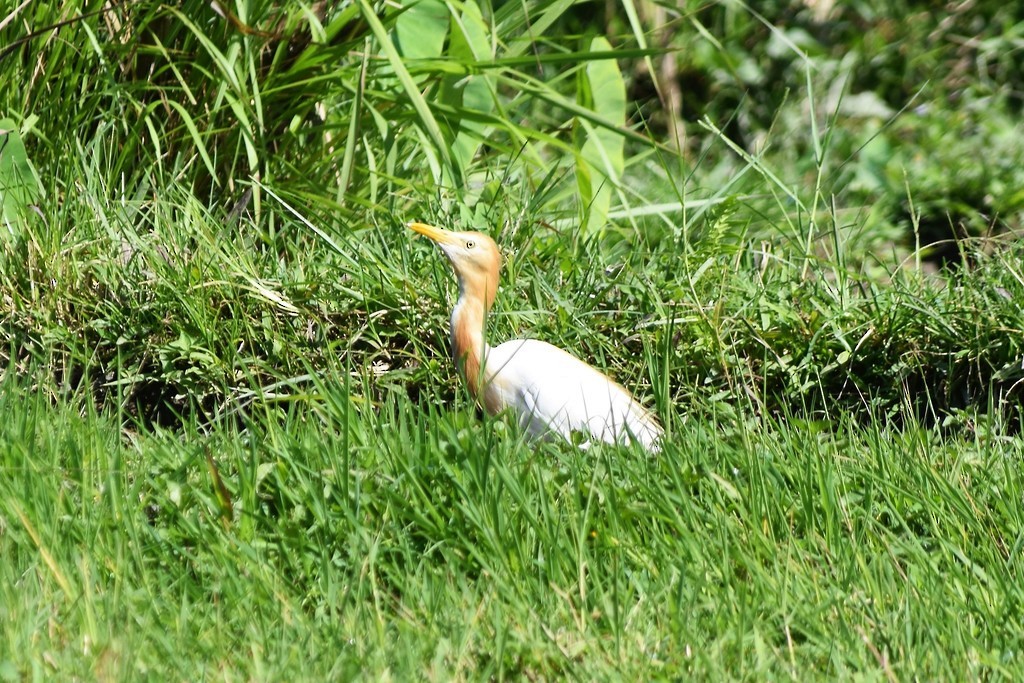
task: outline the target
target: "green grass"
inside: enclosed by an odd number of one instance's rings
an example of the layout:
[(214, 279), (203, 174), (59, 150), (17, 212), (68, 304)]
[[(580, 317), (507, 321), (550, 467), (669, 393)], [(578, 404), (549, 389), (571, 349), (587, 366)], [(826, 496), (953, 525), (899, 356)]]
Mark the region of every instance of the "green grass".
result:
[(900, 430), (845, 421), (829, 431), (795, 418), (724, 426), (730, 420), (695, 419), (678, 426), (660, 458), (603, 447), (584, 454), (552, 444), (528, 449), (500, 423), (462, 421), (457, 414), (392, 398), (378, 412), (355, 407), (342, 382), (326, 382), (318, 410), (286, 420), (258, 418), (236, 427), (124, 435), (115, 421), (28, 398), (8, 379), (3, 408), (10, 416), (0, 431), (4, 631), (12, 648), (2, 666), (27, 675), (96, 678), (248, 678), (384, 676), (642, 679), (696, 674), (712, 677), (838, 677), (959, 678), (1019, 671), (1021, 577), (1022, 443), (996, 435), (949, 439), (920, 428)]
[[(328, 13), (257, 3), (228, 7), (246, 33), (202, 4), (82, 7), (82, 17), (44, 9), (10, 16), (0, 66), (0, 498), (0, 680), (690, 679), (1018, 679), (1024, 671), (1021, 394), (1024, 386), (1024, 277), (1020, 229), (1018, 75), (1000, 56), (1020, 30), (1003, 8), (981, 3), (994, 28), (970, 45), (905, 41), (907, 55), (877, 41), (914, 3), (879, 13), (840, 8), (829, 21), (730, 4), (693, 7), (665, 16), (668, 36), (629, 1), (607, 16), (542, 0), (527, 6), (423, 3), (404, 13), (360, 3)], [(628, 449), (528, 442), (506, 420), (483, 417), (460, 386), (447, 354), (447, 320), (456, 290), (447, 263), (403, 226), (408, 219), (487, 230), (506, 251), (505, 279), (488, 326), (492, 341), (527, 335), (551, 341), (606, 370), (656, 410), (669, 434), (659, 457)], [(636, 92), (676, 40), (681, 84), (714, 83), (684, 100), (681, 152), (665, 144), (669, 114)], [(902, 59), (925, 74), (951, 63), (982, 64), (984, 73), (909, 87)], [(598, 83), (620, 78), (631, 95), (624, 114), (616, 93)], [(619, 61), (588, 53), (606, 34)], [(876, 101), (851, 98), (877, 79)], [(957, 13), (941, 31), (970, 19)]]

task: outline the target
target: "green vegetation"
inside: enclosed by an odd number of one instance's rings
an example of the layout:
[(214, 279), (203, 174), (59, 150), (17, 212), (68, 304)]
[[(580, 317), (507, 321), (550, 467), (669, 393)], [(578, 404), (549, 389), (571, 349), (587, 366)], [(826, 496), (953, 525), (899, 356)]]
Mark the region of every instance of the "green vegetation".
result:
[[(967, 3), (940, 14), (924, 3), (788, 3), (578, 4), (555, 2), (374, 5), (364, 0), (340, 6), (206, 3), (21, 5), (0, 20), (0, 442), (0, 680), (593, 679), (1018, 679), (1024, 672), (1024, 441), (1019, 438), (1024, 367), (1024, 251), (1016, 239), (1024, 219), (1024, 140), (1019, 53), (1024, 17), (1008, 3)], [(508, 253), (504, 285), (488, 327), (492, 340), (534, 335), (571, 350), (637, 391), (660, 415), (670, 436), (658, 458), (627, 449), (527, 442), (505, 420), (482, 417), (459, 384), (447, 356), (447, 320), (454, 288), (447, 264), (403, 226), (408, 219), (489, 231)]]

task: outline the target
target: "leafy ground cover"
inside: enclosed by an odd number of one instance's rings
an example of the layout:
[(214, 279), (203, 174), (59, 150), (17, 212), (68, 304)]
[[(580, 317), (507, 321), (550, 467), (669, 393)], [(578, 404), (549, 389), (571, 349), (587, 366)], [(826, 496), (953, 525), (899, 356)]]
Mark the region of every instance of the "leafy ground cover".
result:
[[(295, 6), (254, 3), (14, 8), (0, 23), (6, 46), (0, 54), (0, 297), (3, 319), (0, 450), (0, 679), (395, 679), (925, 678), (1019, 677), (1022, 666), (1020, 397), (1024, 379), (1024, 274), (1017, 235), (1022, 214), (1019, 74), (1007, 59), (1024, 25), (1012, 8), (979, 3), (925, 16), (913, 2), (826, 10), (811, 5), (573, 6), (541, 0), (523, 5)], [(506, 421), (482, 417), (459, 386), (447, 356), (447, 317), (455, 290), (446, 264), (403, 226), (411, 219), (488, 230), (506, 250), (505, 281), (489, 323), (491, 339), (537, 336), (569, 349), (638, 391), (662, 418), (670, 436), (659, 458), (623, 449), (527, 443)]]

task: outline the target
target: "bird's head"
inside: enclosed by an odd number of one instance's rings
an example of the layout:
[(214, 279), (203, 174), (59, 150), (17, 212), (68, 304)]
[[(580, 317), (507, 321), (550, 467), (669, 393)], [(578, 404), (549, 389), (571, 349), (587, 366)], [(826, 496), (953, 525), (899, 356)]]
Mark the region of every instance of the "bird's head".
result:
[(439, 246), (449, 260), (458, 279), (463, 292), (481, 296), (489, 307), (493, 302), (496, 292), (501, 262), (500, 252), (495, 242), (489, 236), (476, 232), (455, 232), (412, 221), (408, 225), (410, 229), (431, 239)]

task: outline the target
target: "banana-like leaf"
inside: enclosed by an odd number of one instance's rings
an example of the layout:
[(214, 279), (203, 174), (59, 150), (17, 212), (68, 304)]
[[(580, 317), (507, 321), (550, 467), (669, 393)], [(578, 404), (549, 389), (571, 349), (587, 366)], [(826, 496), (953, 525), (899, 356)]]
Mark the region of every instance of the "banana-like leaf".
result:
[(0, 120), (0, 220), (8, 229), (23, 220), (30, 206), (36, 202), (43, 194), (43, 189), (37, 174), (29, 158), (17, 125), (13, 120), (7, 118)]
[[(465, 64), (471, 64), (492, 58), (491, 43), (488, 37), (488, 29), (478, 5), (472, 0), (468, 0), (463, 6), (462, 15), (451, 15), (452, 28), (449, 57)], [(491, 74), (482, 74), (459, 76), (449, 74), (443, 79), (440, 101), (458, 110), (487, 114), (493, 112), (495, 105), (495, 76)], [(470, 118), (460, 117), (452, 122), (454, 141), (452, 147), (453, 160), (461, 168), (466, 169), (488, 134), (489, 127), (480, 121)]]
[(445, 139), (428, 103), (421, 92), (419, 87), (405, 66), (403, 58), (381, 20), (367, 0), (357, 0), (361, 10), (363, 18), (369, 26), (380, 48), (398, 80), (406, 96), (412, 104), (422, 127), (429, 139), (429, 143), (423, 147), (429, 164), (437, 176), (441, 166), (449, 168), (457, 185), (461, 177), (461, 169), (454, 165), (449, 150), (449, 144)]
[[(593, 126), (579, 118), (578, 138), (583, 141), (577, 161), (577, 180), (586, 218), (585, 229), (591, 231), (602, 229), (606, 223), (613, 193), (617, 187), (624, 169), (624, 136), (614, 128)], [(615, 60), (599, 60), (587, 63), (581, 83), (580, 97), (600, 117), (618, 127), (624, 125), (626, 117), (626, 98), (625, 83)], [(595, 37), (591, 44), (591, 49), (597, 51), (611, 50), (611, 46), (604, 37)]]
[(449, 11), (443, 0), (418, 0), (402, 12), (395, 21), (393, 33), (395, 46), (401, 55), (408, 60), (440, 57), (442, 53), (449, 22)]

